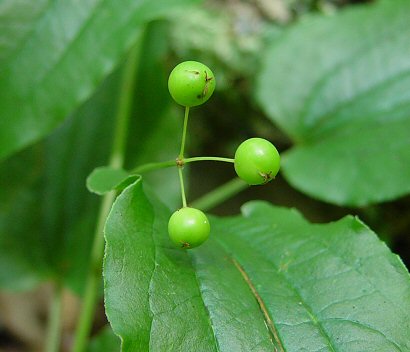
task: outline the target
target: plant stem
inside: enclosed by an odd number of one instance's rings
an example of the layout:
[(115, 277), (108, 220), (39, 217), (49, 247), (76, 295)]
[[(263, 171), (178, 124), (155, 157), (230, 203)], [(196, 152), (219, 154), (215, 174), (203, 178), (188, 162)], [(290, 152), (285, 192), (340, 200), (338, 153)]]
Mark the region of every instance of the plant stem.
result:
[[(128, 173), (133, 174), (143, 173), (151, 171), (170, 167), (177, 166), (176, 160), (169, 160), (169, 161), (149, 163), (138, 166), (133, 169)], [(218, 161), (225, 162), (234, 163), (234, 159), (221, 157), (193, 157), (189, 158), (181, 159), (182, 163), (187, 163), (199, 161)]]
[[(116, 196), (115, 191), (111, 191), (104, 196), (101, 203), (96, 227), (94, 235), (94, 240), (91, 253), (91, 262), (88, 270), (82, 308), (76, 331), (73, 348), (73, 352), (83, 352), (86, 347), (89, 334), (91, 330), (98, 301), (104, 250), (104, 236), (103, 232), (106, 219), (108, 215)], [(140, 40), (131, 51), (123, 72), (121, 89), (120, 88), (115, 131), (109, 165), (114, 168), (121, 168), (123, 164), (125, 151), (128, 128), (128, 123), (131, 111), (134, 88), (138, 63), (138, 57), (140, 45)]]
[(187, 158), (183, 160), (185, 164), (186, 163), (198, 161), (219, 161), (223, 162), (234, 163), (234, 159), (230, 158), (218, 157), (190, 157), (192, 158)]
[(169, 167), (176, 166), (176, 160), (172, 160), (163, 162), (150, 163), (144, 164), (136, 167), (130, 171), (130, 174), (135, 174), (147, 172), (154, 170), (165, 168)]
[[(187, 129), (189, 113), (189, 107), (187, 106), (186, 105), (185, 109), (182, 138), (180, 152), (178, 156), (179, 161), (180, 159), (182, 162), (184, 158), (184, 154), (185, 146)], [(180, 182), (181, 194), (183, 207), (187, 207), (187, 203), (186, 198), (184, 184), (182, 168), (182, 165), (178, 165), (178, 170)]]
[(208, 193), (202, 197), (196, 200), (192, 203), (192, 207), (207, 211), (222, 203), (233, 196), (245, 189), (249, 186), (249, 185), (239, 178), (234, 178), (221, 186)]
[(182, 167), (178, 167), (178, 170), (180, 182), (181, 192), (183, 207), (187, 207), (187, 203), (185, 193), (183, 177), (182, 171)]
[(52, 300), (50, 305), (49, 316), (48, 329), (45, 352), (58, 352), (60, 347), (61, 327), (61, 322), (62, 300), (62, 288), (60, 284), (56, 284), (56, 286), (54, 287)]
[(183, 130), (181, 146), (180, 152), (178, 157), (180, 158), (178, 159), (183, 159), (184, 157), (184, 153), (186, 137), (188, 120), (189, 114), (189, 107), (185, 107), (185, 113), (184, 117)]

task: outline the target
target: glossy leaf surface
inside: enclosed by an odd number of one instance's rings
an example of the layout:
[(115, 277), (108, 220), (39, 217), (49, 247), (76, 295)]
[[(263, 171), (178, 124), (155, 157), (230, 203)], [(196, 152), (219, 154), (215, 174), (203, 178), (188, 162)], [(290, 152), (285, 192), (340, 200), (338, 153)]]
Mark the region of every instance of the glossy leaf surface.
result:
[(270, 117), (293, 139), (294, 147), (283, 156), (283, 174), (293, 186), (314, 197), (336, 204), (358, 206), (394, 199), (410, 192), (410, 82), (410, 1), (394, 1), (381, 1), (363, 6), (353, 7), (334, 16), (318, 16), (305, 19), (286, 32), (282, 39), (267, 51), (258, 81), (257, 94), (258, 101)]
[(166, 15), (173, 8), (193, 3), (197, 0), (158, 0), (154, 1), (144, 0), (123, 1), (120, 5), (114, 0), (92, 0), (24, 1), (4, 0), (0, 7), (1, 30), (0, 39), (2, 51), (0, 55), (0, 107), (3, 117), (0, 121), (0, 160), (46, 135), (80, 104), (86, 100), (100, 83), (104, 77), (114, 69), (135, 41), (142, 25), (150, 20)]
[(109, 167), (99, 167), (93, 170), (93, 171), (87, 178), (86, 184), (89, 191), (100, 195), (104, 194), (110, 191), (115, 189), (120, 184), (128, 177), (128, 172), (122, 169), (118, 169)]
[[(76, 292), (81, 294), (89, 258), (89, 252), (94, 231), (100, 198), (88, 192), (85, 179), (95, 167), (107, 164), (112, 142), (118, 96), (120, 75), (117, 71), (107, 79), (94, 96), (44, 141), (15, 155), (1, 164), (0, 173), (0, 287), (18, 290), (28, 289), (43, 280), (58, 278)], [(163, 102), (161, 109), (150, 109), (149, 119), (138, 112), (143, 101), (148, 101), (154, 88), (161, 98), (168, 94), (165, 81), (165, 87), (157, 86), (156, 78), (167, 75), (166, 67), (159, 65), (166, 49), (166, 27), (161, 23), (152, 23), (146, 28), (141, 45), (141, 57), (149, 60), (143, 67), (151, 67), (143, 76), (138, 74), (138, 84), (145, 86), (144, 90), (137, 90), (129, 133), (131, 142), (128, 146), (126, 160), (130, 168), (135, 167), (136, 159), (144, 159), (143, 155), (156, 144), (155, 152), (150, 153), (151, 161), (173, 159), (178, 152), (179, 140), (175, 136), (180, 134), (182, 120), (168, 109), (172, 99)], [(162, 170), (150, 177), (149, 183), (154, 187), (162, 188), (164, 197), (172, 207), (180, 201), (177, 174), (174, 170)], [(147, 43), (156, 43), (156, 50), (150, 49)], [(168, 142), (162, 144), (156, 143), (161, 139)], [(134, 177), (125, 182), (136, 181)], [(177, 178), (172, 182), (173, 175)], [(120, 185), (125, 188), (126, 183)]]
[[(80, 291), (84, 277), (84, 269), (88, 262), (88, 255), (98, 207), (98, 197), (89, 193), (85, 186), (85, 180), (90, 171), (95, 167), (106, 163), (112, 141), (111, 132), (113, 128), (114, 106), (109, 105), (111, 93), (117, 89), (118, 75), (110, 78), (92, 99), (72, 116), (46, 140), (15, 155), (2, 163), (0, 173), (0, 187), (5, 190), (0, 196), (0, 258), (7, 258), (7, 265), (1, 266), (6, 276), (0, 282), (0, 286), (7, 288), (26, 288), (20, 282), (23, 277), (32, 277), (31, 284), (58, 276), (76, 291)], [(19, 267), (22, 269), (19, 275), (7, 275)], [(14, 176), (18, 174), (22, 174), (18, 179)]]
[(337, 222), (323, 225), (310, 224), (295, 210), (276, 207), (260, 202), (248, 203), (243, 209), (243, 215), (227, 218), (211, 218), (211, 237), (202, 247), (188, 251), (175, 248), (168, 238), (167, 223), (171, 213), (138, 181), (126, 189), (117, 199), (107, 221), (105, 229), (106, 251), (104, 270), (106, 311), (114, 331), (122, 340), (122, 351), (336, 351), (362, 352), (371, 351), (405, 351), (410, 349), (408, 334), (410, 326), (410, 284), (409, 275), (399, 258), (391, 253), (372, 231), (356, 218), (348, 216)]

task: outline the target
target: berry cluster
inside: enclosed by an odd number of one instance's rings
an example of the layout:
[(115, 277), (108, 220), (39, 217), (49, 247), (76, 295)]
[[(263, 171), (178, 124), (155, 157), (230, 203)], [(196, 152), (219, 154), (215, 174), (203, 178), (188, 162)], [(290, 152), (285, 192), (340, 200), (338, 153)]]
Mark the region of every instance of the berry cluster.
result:
[(234, 159), (215, 157), (184, 158), (185, 139), (189, 112), (189, 108), (203, 104), (210, 98), (214, 91), (216, 82), (214, 75), (208, 67), (201, 63), (194, 61), (187, 61), (179, 64), (171, 72), (168, 82), (168, 89), (173, 99), (179, 104), (185, 107), (185, 116), (180, 154), (177, 159), (177, 164), (180, 178), (183, 207), (173, 213), (169, 220), (168, 229), (170, 239), (179, 247), (187, 249), (197, 247), (208, 239), (210, 232), (210, 224), (205, 214), (200, 210), (187, 206), (183, 182), (182, 171), (184, 164), (188, 162), (202, 160), (214, 160), (234, 163), (235, 171), (240, 178), (251, 185), (259, 185), (267, 183), (275, 177), (280, 167), (280, 156), (274, 145), (262, 138), (251, 138), (242, 142), (236, 150)]

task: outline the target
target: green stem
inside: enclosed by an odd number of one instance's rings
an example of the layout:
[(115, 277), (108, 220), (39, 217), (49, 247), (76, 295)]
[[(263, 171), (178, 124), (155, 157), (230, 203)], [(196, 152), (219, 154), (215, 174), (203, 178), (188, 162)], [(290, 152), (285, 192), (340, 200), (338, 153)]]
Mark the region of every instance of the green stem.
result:
[(185, 193), (183, 177), (182, 171), (182, 167), (178, 167), (179, 178), (180, 180), (181, 192), (183, 207), (187, 207), (187, 203)]
[[(189, 107), (186, 106), (185, 109), (182, 138), (180, 152), (178, 156), (178, 160), (183, 161), (184, 157), (184, 154), (185, 146), (187, 129), (189, 113)], [(178, 170), (180, 182), (181, 194), (183, 207), (187, 207), (187, 203), (186, 198), (184, 184), (183, 178), (182, 165), (178, 165)]]
[(192, 158), (187, 158), (183, 160), (185, 164), (186, 163), (200, 161), (219, 161), (223, 162), (234, 163), (234, 159), (230, 158), (218, 157), (190, 157)]
[(239, 178), (236, 178), (229, 181), (223, 185), (219, 187), (208, 193), (202, 197), (196, 200), (192, 203), (192, 207), (207, 211), (215, 207), (248, 187), (249, 185)]
[(178, 159), (183, 159), (184, 157), (184, 153), (186, 137), (188, 120), (189, 114), (189, 107), (185, 107), (185, 113), (184, 117), (183, 130), (181, 146), (180, 152), (178, 157), (180, 158)]
[(150, 163), (144, 164), (136, 167), (130, 171), (130, 174), (135, 174), (147, 172), (154, 170), (165, 168), (169, 167), (176, 166), (176, 160), (172, 160), (163, 162)]
[(49, 316), (48, 329), (45, 352), (59, 352), (61, 333), (61, 323), (62, 301), (62, 288), (60, 284), (57, 284), (53, 291), (53, 295), (52, 300), (50, 305)]
[[(143, 173), (151, 171), (170, 167), (177, 166), (177, 160), (169, 160), (169, 161), (149, 163), (138, 166), (128, 172), (131, 174)], [(193, 157), (189, 158), (181, 159), (182, 164), (187, 163), (199, 161), (218, 161), (225, 162), (234, 163), (234, 159), (221, 157)]]
[[(115, 190), (106, 194), (103, 198), (100, 207), (91, 254), (91, 260), (87, 275), (82, 308), (75, 334), (73, 349), (74, 352), (82, 352), (85, 350), (90, 332), (92, 327), (99, 296), (99, 290), (101, 282), (101, 275), (104, 250), (104, 237), (103, 233), (105, 222), (116, 196)], [(131, 111), (133, 94), (134, 90), (140, 43), (139, 41), (131, 51), (127, 62), (124, 68), (119, 96), (118, 107), (116, 118), (116, 125), (113, 142), (109, 165), (114, 168), (121, 168), (123, 164), (125, 151), (128, 128), (128, 124)]]

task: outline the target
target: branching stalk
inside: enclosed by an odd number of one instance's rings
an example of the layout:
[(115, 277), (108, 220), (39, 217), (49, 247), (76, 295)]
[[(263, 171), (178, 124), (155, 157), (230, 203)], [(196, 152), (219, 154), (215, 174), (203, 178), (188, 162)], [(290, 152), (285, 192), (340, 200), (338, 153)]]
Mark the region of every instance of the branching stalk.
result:
[[(135, 174), (144, 173), (160, 169), (167, 168), (175, 166), (179, 166), (177, 160), (169, 160), (169, 161), (149, 163), (138, 166), (128, 172), (131, 174)], [(223, 162), (234, 163), (234, 159), (221, 157), (215, 157), (209, 156), (211, 157), (194, 157), (182, 159), (179, 159), (179, 162), (183, 164), (200, 161), (218, 161)]]
[(188, 121), (189, 113), (189, 107), (185, 107), (185, 111), (183, 127), (182, 139), (180, 152), (178, 157), (180, 158), (178, 159), (183, 159), (184, 157), (184, 153), (186, 138)]
[(183, 207), (187, 207), (187, 204), (185, 191), (183, 177), (183, 172), (184, 154), (186, 138), (187, 129), (189, 113), (189, 107), (186, 106), (185, 109), (182, 138), (180, 152), (177, 160), (182, 164), (178, 166), (178, 170), (180, 182), (181, 194)]
[(180, 182), (181, 191), (182, 201), (183, 207), (187, 207), (187, 203), (186, 198), (184, 185), (182, 169), (183, 168), (179, 167), (178, 170)]
[(218, 157), (193, 157), (189, 158), (183, 159), (184, 163), (187, 163), (199, 161), (218, 161), (223, 162), (234, 163), (234, 159), (230, 158)]
[(170, 161), (161, 162), (149, 163), (141, 165), (136, 167), (130, 171), (130, 174), (135, 174), (144, 173), (155, 170), (176, 166), (176, 160), (168, 160)]

